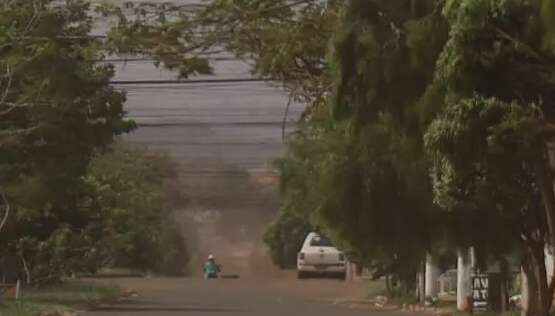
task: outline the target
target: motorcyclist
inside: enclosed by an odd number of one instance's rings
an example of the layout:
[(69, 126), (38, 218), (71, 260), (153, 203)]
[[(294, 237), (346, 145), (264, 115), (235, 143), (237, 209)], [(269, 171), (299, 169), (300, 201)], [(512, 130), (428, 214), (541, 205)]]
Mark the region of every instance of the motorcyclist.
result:
[(211, 253), (208, 257), (208, 259), (204, 265), (203, 269), (204, 277), (207, 279), (211, 279), (218, 278), (221, 271), (221, 265), (217, 264), (215, 258)]

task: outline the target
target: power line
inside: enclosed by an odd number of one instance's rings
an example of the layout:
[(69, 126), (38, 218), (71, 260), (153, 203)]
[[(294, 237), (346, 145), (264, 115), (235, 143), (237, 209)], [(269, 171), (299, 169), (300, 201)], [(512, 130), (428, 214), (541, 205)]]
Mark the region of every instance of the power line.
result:
[(191, 84), (222, 83), (233, 83), (256, 82), (273, 82), (267, 79), (251, 78), (232, 78), (230, 79), (207, 79), (185, 80), (117, 80), (111, 81), (111, 84), (118, 85), (157, 85), (178, 84), (182, 85)]
[[(142, 58), (138, 57), (140, 58), (118, 58), (108, 59), (96, 60), (96, 62), (104, 62), (109, 63), (124, 62), (122, 63), (131, 62), (156, 62), (160, 61), (154, 58)], [(212, 61), (239, 61), (242, 59), (235, 57), (206, 57), (205, 59)]]
[(184, 85), (158, 85), (156, 84), (151, 86), (147, 85), (135, 85), (121, 86), (121, 89), (125, 87), (130, 96), (134, 96), (152, 92), (153, 91), (157, 91), (165, 93), (171, 93), (175, 95), (187, 92), (189, 94), (190, 90), (201, 91), (205, 89), (209, 91), (216, 89), (219, 91), (230, 91), (233, 89), (237, 90), (239, 88), (246, 92), (253, 93), (251, 92), (262, 93), (269, 89), (279, 91), (279, 87), (272, 85), (273, 82), (243, 82), (236, 83), (230, 82), (232, 83), (212, 83)]

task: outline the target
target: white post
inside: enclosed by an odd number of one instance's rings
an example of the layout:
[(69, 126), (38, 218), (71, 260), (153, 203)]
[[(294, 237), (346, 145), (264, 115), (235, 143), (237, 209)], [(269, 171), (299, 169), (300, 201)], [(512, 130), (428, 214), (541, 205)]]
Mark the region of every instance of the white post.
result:
[(348, 261), (346, 263), (346, 281), (351, 282), (355, 281), (354, 280), (355, 275), (353, 265), (354, 265), (352, 262)]
[(424, 304), (425, 302), (425, 273), (422, 268), (423, 267), (421, 263), (421, 270), (417, 275), (417, 291), (418, 295), (419, 303)]
[(531, 295), (528, 290), (528, 283), (529, 281), (527, 276), (523, 269), (521, 267), (521, 293), (520, 304), (522, 308), (523, 312), (522, 314), (524, 315), (528, 315), (528, 308), (529, 304), (528, 303), (530, 300), (530, 295)]
[(425, 297), (436, 297), (439, 292), (438, 283), (438, 279), (440, 275), (441, 271), (433, 262), (432, 256), (428, 254), (426, 258), (425, 275)]
[(545, 246), (545, 262), (547, 278), (548, 287), (550, 283), (553, 276), (553, 272), (555, 261), (552, 253), (549, 248), (549, 246)]
[(19, 279), (18, 279), (16, 283), (15, 299), (18, 300), (19, 300), (20, 296), (20, 289), (21, 283)]
[(470, 297), (471, 293), (471, 258), (469, 249), (459, 249), (458, 253), (457, 272), (457, 309), (461, 311), (465, 311), (469, 309), (468, 302), (469, 302), (468, 298)]

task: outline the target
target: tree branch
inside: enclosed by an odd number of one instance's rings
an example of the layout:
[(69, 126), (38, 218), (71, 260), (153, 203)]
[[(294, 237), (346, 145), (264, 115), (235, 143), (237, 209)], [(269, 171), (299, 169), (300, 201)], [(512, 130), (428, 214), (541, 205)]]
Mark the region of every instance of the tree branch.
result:
[(39, 124), (32, 127), (19, 129), (1, 131), (0, 134), (0, 148), (8, 143), (5, 139), (6, 138), (24, 135), (30, 134), (43, 126), (43, 124)]
[(289, 113), (290, 107), (292, 103), (292, 97), (290, 96), (288, 101), (286, 107), (283, 118), (282, 125), (282, 142), (285, 142), (286, 136), (286, 132), (287, 120)]
[[(8, 95), (12, 85), (12, 81), (13, 77), (11, 69), (10, 64), (6, 64), (6, 74), (8, 82), (7, 81), (6, 87), (0, 99), (0, 106), (4, 103), (7, 98)], [(2, 114), (1, 112), (0, 115)]]
[(501, 37), (506, 39), (512, 42), (515, 46), (523, 48), (527, 53), (538, 61), (541, 62), (544, 60), (539, 53), (538, 53), (529, 46), (526, 44), (518, 40), (513, 37), (508, 33), (501, 29), (501, 28), (497, 27), (496, 30), (501, 36)]
[(1, 222), (0, 223), (0, 232), (2, 231), (6, 224), (10, 213), (10, 205), (3, 191), (0, 188), (0, 197), (2, 205), (6, 206), (5, 207), (5, 210), (3, 218)]

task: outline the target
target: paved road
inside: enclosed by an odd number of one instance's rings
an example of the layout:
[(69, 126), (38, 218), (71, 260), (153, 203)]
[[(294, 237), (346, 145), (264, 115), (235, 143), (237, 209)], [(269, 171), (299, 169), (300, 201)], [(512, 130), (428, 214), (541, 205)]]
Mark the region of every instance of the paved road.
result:
[[(114, 316), (118, 315), (129, 316), (135, 315), (148, 316), (198, 315), (239, 316), (243, 315), (262, 316), (347, 316), (369, 315), (373, 313), (366, 307), (355, 307), (333, 303), (334, 299), (346, 295), (353, 291), (353, 286), (334, 280), (309, 280), (305, 281), (289, 280), (224, 280), (208, 281), (200, 279), (157, 279), (153, 280), (127, 280), (125, 286), (139, 289), (141, 295), (124, 300), (117, 304), (101, 306), (83, 316)], [(400, 312), (378, 313), (387, 316), (408, 315)]]

